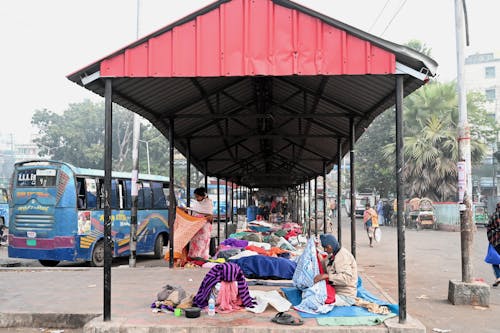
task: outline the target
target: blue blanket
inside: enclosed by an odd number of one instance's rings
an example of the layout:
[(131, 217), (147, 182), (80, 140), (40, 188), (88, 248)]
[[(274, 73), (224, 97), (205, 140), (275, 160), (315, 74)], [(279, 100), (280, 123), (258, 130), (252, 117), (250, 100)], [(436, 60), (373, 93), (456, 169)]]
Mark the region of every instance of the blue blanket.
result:
[[(378, 314), (372, 313), (362, 307), (354, 306), (336, 306), (330, 312), (322, 314), (314, 314), (299, 312), (300, 316), (304, 318), (313, 318), (336, 317), (370, 316), (381, 316)], [(363, 286), (361, 278), (358, 276), (357, 297), (377, 304), (387, 306), (390, 311), (395, 314), (399, 314), (399, 308), (397, 304), (391, 304), (377, 298), (366, 290)], [(301, 303), (302, 299), (302, 291), (296, 288), (293, 287), (289, 288), (281, 288), (288, 300), (295, 306)]]
[(280, 279), (291, 280), (295, 271), (296, 263), (288, 259), (276, 257), (270, 257), (262, 255), (256, 255), (252, 256), (244, 257), (234, 260), (229, 260), (237, 264), (238, 264), (246, 277), (256, 279)]

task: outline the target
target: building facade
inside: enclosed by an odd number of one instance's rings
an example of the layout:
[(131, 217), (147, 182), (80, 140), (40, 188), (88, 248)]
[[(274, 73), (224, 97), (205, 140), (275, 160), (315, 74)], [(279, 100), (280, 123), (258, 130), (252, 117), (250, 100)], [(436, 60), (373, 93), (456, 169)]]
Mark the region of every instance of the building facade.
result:
[[(478, 53), (470, 55), (465, 59), (465, 85), (468, 93), (474, 91), (484, 94), (486, 101), (485, 108), (491, 116), (492, 120), (498, 122), (500, 118), (500, 52), (490, 52), (488, 53)], [(493, 154), (498, 151), (498, 145), (499, 141), (497, 136), (497, 142), (493, 143), (490, 147), (488, 155), (484, 160), (483, 165), (473, 170), (474, 199), (486, 202), (490, 213), (494, 210), (495, 205), (499, 198), (497, 166), (498, 163)]]

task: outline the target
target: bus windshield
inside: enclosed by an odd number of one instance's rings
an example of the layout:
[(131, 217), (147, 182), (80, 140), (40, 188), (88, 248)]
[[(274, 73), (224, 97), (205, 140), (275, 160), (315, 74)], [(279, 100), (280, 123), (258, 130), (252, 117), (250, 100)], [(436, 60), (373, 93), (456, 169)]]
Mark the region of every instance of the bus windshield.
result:
[(0, 204), (6, 204), (8, 203), (7, 190), (3, 188), (0, 188)]

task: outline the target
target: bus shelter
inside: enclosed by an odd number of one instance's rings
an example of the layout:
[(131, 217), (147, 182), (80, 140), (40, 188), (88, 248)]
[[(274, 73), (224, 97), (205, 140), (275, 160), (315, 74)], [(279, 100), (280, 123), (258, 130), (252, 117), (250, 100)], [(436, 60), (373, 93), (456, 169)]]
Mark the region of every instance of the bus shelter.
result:
[[(111, 142), (112, 104), (116, 103), (148, 119), (169, 141), (170, 166), (169, 175), (173, 179), (173, 157), (174, 147), (186, 157), (189, 165), (193, 165), (205, 174), (248, 187), (290, 189), (299, 195), (305, 191), (305, 184), (327, 174), (348, 152), (350, 157), (351, 211), (355, 202), (354, 150), (356, 141), (375, 118), (385, 110), (395, 107), (397, 157), (394, 174), (397, 179), (398, 225), (398, 270), (400, 322), (406, 322), (405, 228), (402, 218), (402, 169), (403, 165), (402, 106), (403, 98), (425, 84), (436, 73), (437, 63), (432, 59), (409, 48), (380, 38), (288, 0), (219, 0), (69, 75), (67, 79), (105, 98), (106, 131), (105, 136), (105, 173), (109, 179), (111, 172)], [(104, 269), (105, 281), (104, 320), (110, 319), (110, 295), (105, 292), (111, 286), (110, 254)], [(356, 256), (355, 217), (351, 214), (351, 252)], [(105, 236), (110, 237), (109, 204), (105, 216)], [(171, 224), (174, 219), (175, 203), (171, 200)], [(340, 209), (338, 217), (340, 231)]]

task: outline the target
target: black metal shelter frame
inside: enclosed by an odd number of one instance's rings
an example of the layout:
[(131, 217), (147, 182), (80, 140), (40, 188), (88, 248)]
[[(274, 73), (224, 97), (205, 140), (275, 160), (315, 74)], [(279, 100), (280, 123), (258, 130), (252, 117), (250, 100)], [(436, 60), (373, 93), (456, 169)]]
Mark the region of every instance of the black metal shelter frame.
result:
[[(403, 154), (402, 113), (403, 98), (425, 84), (435, 73), (437, 63), (426, 56), (403, 46), (386, 41), (289, 1), (272, 0), (277, 4), (305, 13), (395, 55), (396, 72), (386, 74), (356, 75), (225, 76), (217, 77), (103, 77), (100, 72), (101, 60), (67, 76), (70, 80), (104, 97), (105, 101), (105, 215), (104, 320), (109, 320), (111, 315), (111, 226), (110, 215), (112, 106), (114, 102), (146, 118), (169, 139), (169, 177), (174, 180), (174, 147), (187, 157), (189, 171), (191, 164), (204, 172), (206, 185), (208, 176), (215, 176), (219, 185), (220, 178), (251, 188), (272, 188), (287, 189), (292, 196), (294, 216), (306, 223), (310, 234), (311, 199), (306, 206), (306, 182), (309, 190), (307, 198), (311, 197), (311, 179), (315, 180), (315, 190), (318, 176), (323, 176), (324, 190), (326, 194), (325, 176), (336, 164), (338, 168), (337, 198), (341, 198), (341, 160), (349, 151), (350, 163), (351, 212), (355, 211), (355, 189), (354, 158), (355, 142), (374, 119), (385, 110), (395, 106), (397, 200), (399, 311), (400, 322), (406, 322), (406, 307), (405, 228), (402, 217), (403, 208), (402, 185)], [(228, 1), (221, 0), (112, 54), (108, 58), (118, 55), (197, 17), (217, 8)], [(356, 257), (356, 239), (355, 216), (351, 214), (351, 251)], [(175, 219), (175, 201), (170, 199), (170, 231)], [(342, 245), (341, 222), (341, 209), (338, 209), (338, 238)], [(168, 244), (173, 267), (173, 231)], [(326, 195), (323, 204), (324, 211), (323, 230), (326, 230)], [(174, 198), (174, 187), (170, 186), (170, 197)], [(318, 228), (315, 221), (315, 234)]]

